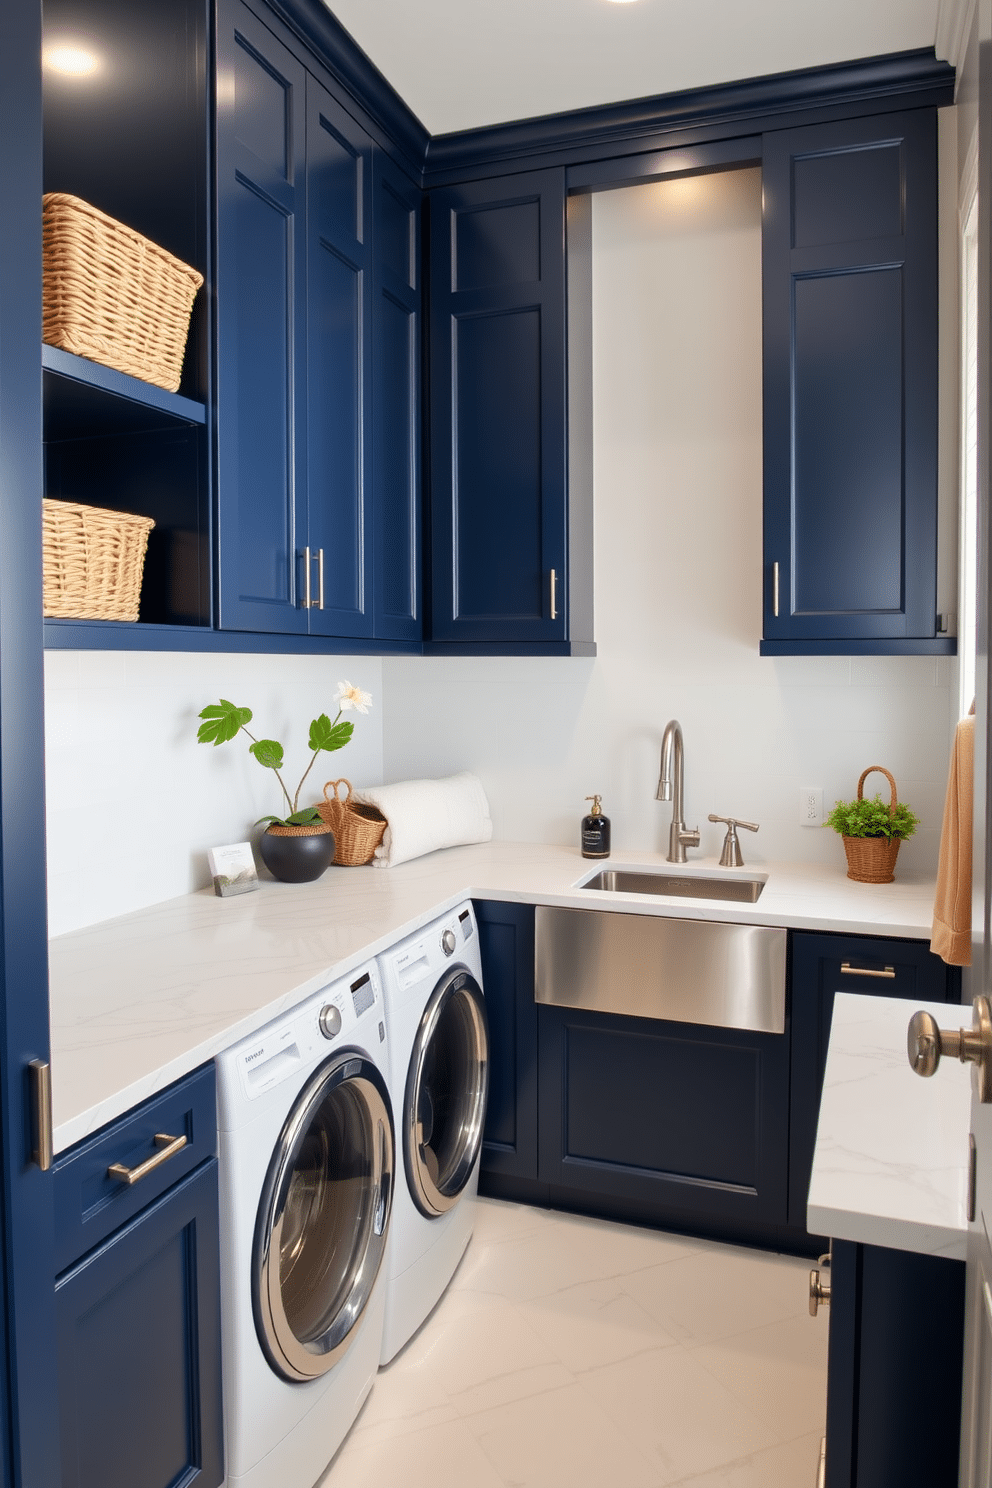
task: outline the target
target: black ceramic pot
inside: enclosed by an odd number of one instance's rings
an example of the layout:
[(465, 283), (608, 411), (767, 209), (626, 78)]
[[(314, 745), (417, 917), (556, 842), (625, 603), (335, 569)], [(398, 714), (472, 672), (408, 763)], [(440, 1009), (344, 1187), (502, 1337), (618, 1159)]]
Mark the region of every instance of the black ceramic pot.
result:
[(335, 851), (334, 833), (329, 829), (304, 835), (284, 834), (269, 826), (259, 838), (259, 847), (263, 861), (274, 877), (280, 881), (294, 883), (310, 882), (318, 879), (332, 861)]

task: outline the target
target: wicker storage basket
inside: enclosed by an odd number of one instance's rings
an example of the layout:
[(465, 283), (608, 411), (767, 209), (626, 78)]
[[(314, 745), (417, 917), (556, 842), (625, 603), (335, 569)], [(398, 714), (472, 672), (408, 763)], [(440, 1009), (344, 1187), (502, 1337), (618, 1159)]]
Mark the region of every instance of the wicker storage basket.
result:
[(47, 617), (137, 621), (145, 555), (149, 533), (155, 522), (148, 518), (59, 500), (43, 499), (43, 614)]
[[(334, 864), (344, 866), (360, 866), (370, 862), (383, 837), (387, 823), (386, 819), (376, 807), (352, 801), (353, 787), (346, 778), (326, 783), (324, 787), (324, 801), (318, 804), (317, 809), (322, 820), (334, 829), (336, 845)], [(347, 786), (347, 795), (342, 799), (339, 794), (339, 786)], [(327, 796), (331, 789), (334, 795)]]
[[(901, 839), (848, 837), (842, 836), (848, 863), (848, 878), (857, 881), (871, 883), (888, 883), (894, 881), (894, 871)], [(889, 782), (891, 794), (890, 813), (895, 810), (898, 801), (896, 783), (892, 774), (882, 766), (870, 766), (862, 773), (858, 781), (857, 800), (863, 799), (863, 788), (866, 777), (876, 771), (884, 774)]]
[(43, 341), (174, 392), (178, 390), (193, 301), (204, 278), (195, 270), (139, 234), (76, 197), (52, 192), (43, 197)]

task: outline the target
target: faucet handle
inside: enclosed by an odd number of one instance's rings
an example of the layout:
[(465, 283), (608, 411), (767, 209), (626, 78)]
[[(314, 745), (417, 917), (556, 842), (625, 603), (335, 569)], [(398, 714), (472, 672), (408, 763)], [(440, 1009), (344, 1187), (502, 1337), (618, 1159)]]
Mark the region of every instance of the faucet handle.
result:
[(711, 813), (708, 817), (709, 821), (727, 825), (727, 831), (720, 858), (720, 866), (727, 867), (743, 867), (743, 860), (736, 828), (741, 827), (756, 833), (759, 829), (759, 824), (749, 822), (738, 819), (724, 817)]

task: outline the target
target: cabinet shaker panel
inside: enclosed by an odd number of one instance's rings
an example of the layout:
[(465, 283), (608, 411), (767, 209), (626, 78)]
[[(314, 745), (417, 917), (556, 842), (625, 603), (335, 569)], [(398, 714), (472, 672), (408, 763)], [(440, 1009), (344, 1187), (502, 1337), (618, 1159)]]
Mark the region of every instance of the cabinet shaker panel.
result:
[(936, 597), (937, 474), (937, 225), (936, 110), (920, 110), (766, 133), (763, 144), (764, 520), (764, 654), (951, 651), (955, 643), (937, 636)]
[(377, 637), (399, 640), (421, 640), (421, 375), (422, 329), (420, 255), (421, 192), (377, 147), (373, 154), (373, 432), (374, 632)]
[(298, 605), (297, 533), (305, 530), (306, 486), (296, 465), (298, 452), (305, 448), (305, 422), (295, 389), (306, 381), (306, 341), (302, 296), (306, 280), (305, 181), (305, 74), (303, 68), (242, 3), (222, 7), (218, 43), (218, 455), (218, 528), (219, 618), (223, 628), (306, 633), (308, 616)]
[(324, 556), (311, 575), (311, 595), (319, 602), (310, 609), (310, 631), (314, 634), (362, 637), (372, 634), (371, 545), (366, 542), (367, 486), (370, 444), (372, 263), (371, 258), (371, 143), (347, 113), (313, 77), (307, 77), (307, 281), (306, 308), (308, 353), (306, 482), (308, 519), (306, 545)]
[(568, 511), (566, 394), (565, 201), (563, 172), (548, 169), (437, 190), (431, 194), (431, 408), (433, 640), (445, 643), (569, 641)]

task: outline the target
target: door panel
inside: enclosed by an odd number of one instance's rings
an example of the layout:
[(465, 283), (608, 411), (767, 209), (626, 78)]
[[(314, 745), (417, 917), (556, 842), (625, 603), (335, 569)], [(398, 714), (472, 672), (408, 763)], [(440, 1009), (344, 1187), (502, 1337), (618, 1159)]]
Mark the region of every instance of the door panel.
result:
[[(308, 348), (306, 477), (308, 522), (306, 539), (313, 553), (324, 550), (324, 605), (309, 609), (310, 632), (314, 634), (362, 637), (372, 635), (371, 550), (366, 533), (371, 400), (371, 141), (314, 77), (307, 77), (307, 194), (308, 275), (306, 308)], [(317, 572), (314, 564), (313, 597), (317, 600)]]
[(307, 630), (307, 613), (298, 606), (300, 574), (297, 552), (306, 529), (305, 416), (295, 392), (304, 385), (306, 341), (303, 311), (306, 263), (304, 148), (306, 115), (304, 69), (243, 4), (221, 7), (218, 46), (218, 299), (219, 331), (218, 403), (218, 527), (219, 623), (224, 628), (299, 633)]
[(534, 641), (567, 639), (566, 504), (565, 206), (563, 173), (552, 169), (434, 191), (431, 197), (431, 302), (433, 639), (444, 641)]
[(54, 1345), (53, 1179), (33, 1162), (27, 1064), (49, 1058), (47, 955), (44, 818), (43, 687), (40, 497), (42, 493), (41, 262), (42, 123), (40, 5), (26, 2), (4, 8), (0, 49), (0, 191), (0, 463), (0, 643), (0, 812), (0, 1136), (4, 1182), (0, 1191), (0, 1293), (4, 1322), (0, 1356), (0, 1480), (14, 1488), (57, 1488), (59, 1400), (52, 1368)]
[(660, 1223), (674, 1211), (759, 1224), (786, 1223), (789, 1059), (788, 1035), (766, 1034), (540, 1006), (538, 1012), (540, 1058), (540, 1181), (559, 1187), (632, 1202), (655, 1213)]
[(375, 636), (388, 639), (419, 640), (422, 636), (421, 593), (421, 373), (422, 335), (420, 253), (421, 192), (376, 147), (373, 156), (373, 229), (374, 239), (373, 294), (373, 422), (374, 580)]
[(933, 640), (936, 634), (937, 248), (936, 115), (931, 109), (773, 132), (764, 135), (763, 302), (765, 641), (812, 641)]

